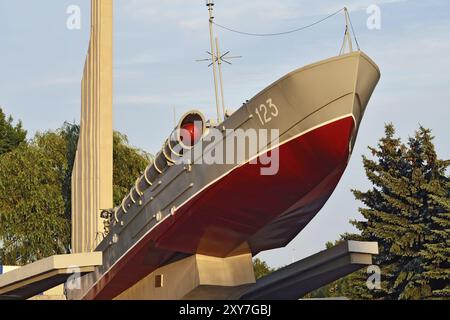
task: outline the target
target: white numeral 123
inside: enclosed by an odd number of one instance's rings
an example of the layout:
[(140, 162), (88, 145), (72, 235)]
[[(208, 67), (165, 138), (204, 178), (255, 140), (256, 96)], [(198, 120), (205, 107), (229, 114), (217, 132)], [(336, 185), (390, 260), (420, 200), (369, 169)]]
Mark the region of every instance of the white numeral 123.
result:
[(279, 111), (277, 106), (273, 103), (272, 99), (267, 99), (266, 104), (262, 104), (258, 107), (257, 107), (255, 111), (262, 125), (264, 125), (268, 123), (274, 118), (275, 118), (279, 115)]

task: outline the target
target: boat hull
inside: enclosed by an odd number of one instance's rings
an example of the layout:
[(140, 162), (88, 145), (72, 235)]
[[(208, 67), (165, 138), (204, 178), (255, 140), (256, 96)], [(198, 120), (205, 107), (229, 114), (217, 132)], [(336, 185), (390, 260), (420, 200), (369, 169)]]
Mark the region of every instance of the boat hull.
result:
[[(120, 224), (113, 226), (111, 233), (97, 248), (104, 253), (104, 264), (92, 274), (82, 279), (83, 289), (74, 298), (95, 299), (112, 299), (144, 277), (159, 267), (191, 254), (201, 254), (222, 257), (249, 252), (256, 254), (261, 251), (285, 246), (300, 232), (322, 207), (333, 192), (347, 165), (367, 103), (380, 77), (379, 69), (364, 53), (358, 52), (333, 58), (296, 70), (274, 83), (245, 104), (218, 127), (224, 132), (228, 129), (277, 129), (280, 134), (279, 140), (271, 142), (247, 155), (244, 162), (236, 164), (211, 164), (175, 165), (162, 175), (159, 182), (145, 191), (139, 204), (119, 216)], [(250, 160), (262, 158), (268, 154), (278, 153), (279, 169), (274, 175), (261, 175), (261, 169), (265, 166), (259, 161), (250, 164)], [(267, 105), (276, 104), (277, 110), (267, 123), (257, 112), (262, 104)]]
[[(273, 149), (279, 156), (279, 171), (274, 175), (261, 175), (263, 165), (246, 163), (213, 184), (199, 194), (183, 207), (170, 219), (164, 222), (167, 226), (161, 235), (152, 239), (158, 247), (173, 251), (223, 257), (241, 253), (249, 248), (254, 255), (261, 251), (285, 246), (311, 219), (319, 211), (331, 194), (345, 169), (349, 156), (349, 145), (355, 125), (353, 117), (349, 115), (332, 121), (292, 139)], [(274, 223), (277, 218), (283, 218), (277, 222), (278, 228), (272, 228), (265, 237), (266, 232), (257, 232)], [(248, 247), (239, 245), (248, 243)], [(281, 227), (281, 220), (286, 223)], [(297, 213), (294, 218), (293, 212)]]

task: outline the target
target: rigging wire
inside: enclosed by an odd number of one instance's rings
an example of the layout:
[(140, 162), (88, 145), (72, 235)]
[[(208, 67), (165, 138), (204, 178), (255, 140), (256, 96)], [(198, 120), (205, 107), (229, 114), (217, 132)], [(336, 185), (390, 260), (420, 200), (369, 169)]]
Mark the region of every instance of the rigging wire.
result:
[(342, 55), (344, 51), (344, 47), (346, 42), (345, 43), (346, 39), (346, 35), (348, 30), (347, 29), (349, 28), (346, 28), (344, 33), (344, 37), (342, 43), (339, 53), (341, 55)]
[(289, 34), (301, 31), (314, 26), (325, 21), (326, 20), (331, 18), (345, 10), (347, 16), (350, 23), (350, 27), (353, 34), (353, 37), (357, 46), (358, 50), (360, 50), (360, 48), (352, 22), (347, 10), (345, 6), (337, 11), (317, 21), (305, 26), (291, 30), (275, 33), (254, 33), (246, 32), (224, 26), (215, 22), (211, 22), (218, 27), (231, 32), (243, 35), (252, 36), (262, 37), (277, 36)]
[(357, 46), (358, 50), (360, 50), (360, 48), (356, 35), (351, 19), (350, 15), (347, 10), (348, 21), (349, 19), (351, 29), (353, 34), (354, 39)]
[(220, 28), (236, 33), (244, 35), (253, 36), (265, 37), (266, 36), (278, 36), (297, 32), (314, 26), (324, 21), (333, 17), (341, 12), (345, 10), (345, 8), (342, 8), (337, 11), (315, 22), (305, 26), (291, 30), (282, 32), (274, 33), (253, 33), (245, 32), (230, 28), (219, 24), (215, 22), (213, 22), (213, 24)]

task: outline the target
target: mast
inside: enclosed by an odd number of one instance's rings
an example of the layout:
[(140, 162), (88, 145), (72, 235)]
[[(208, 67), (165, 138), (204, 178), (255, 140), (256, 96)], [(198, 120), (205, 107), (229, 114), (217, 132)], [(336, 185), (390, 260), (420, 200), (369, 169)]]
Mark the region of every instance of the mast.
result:
[(219, 74), (220, 90), (221, 97), (222, 103), (222, 110), (224, 119), (225, 119), (226, 111), (225, 102), (223, 85), (222, 68), (222, 58), (219, 45), (219, 41), (217, 37), (215, 38), (216, 48), (216, 49), (218, 65)]
[(348, 47), (350, 53), (353, 52), (353, 46), (352, 39), (350, 31), (351, 24), (349, 15), (347, 7), (344, 7), (344, 10), (346, 27), (344, 36), (344, 40), (342, 46), (340, 54), (346, 53), (345, 52), (345, 50), (348, 45)]
[(216, 64), (217, 56), (214, 43), (213, 22), (214, 18), (213, 13), (214, 1), (212, 0), (206, 0), (206, 6), (208, 7), (209, 15), (209, 25), (210, 37), (211, 53), (212, 57), (213, 75), (214, 79), (215, 97), (216, 102), (217, 120), (219, 124), (221, 121), (219, 102), (218, 87)]

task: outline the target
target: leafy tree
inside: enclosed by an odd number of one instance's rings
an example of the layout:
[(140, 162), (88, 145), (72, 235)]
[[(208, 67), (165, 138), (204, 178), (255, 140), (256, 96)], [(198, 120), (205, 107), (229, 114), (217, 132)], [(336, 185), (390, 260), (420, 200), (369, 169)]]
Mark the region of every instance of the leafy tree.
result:
[(63, 197), (65, 205), (65, 215), (70, 221), (71, 217), (71, 180), (74, 164), (78, 141), (80, 129), (78, 125), (65, 122), (62, 127), (59, 131), (60, 135), (62, 136), (66, 143), (66, 155), (67, 163), (68, 167), (65, 173), (64, 178), (62, 189)]
[[(118, 132), (113, 132), (113, 197), (115, 205), (119, 205), (130, 189), (134, 184), (135, 180), (142, 174), (146, 167), (153, 159), (152, 155), (140, 149), (130, 146), (127, 136)], [(67, 156), (69, 167), (65, 179), (64, 188), (64, 197), (67, 208), (68, 215), (70, 218), (71, 204), (71, 175), (73, 168), (77, 148), (79, 133), (79, 125), (71, 124), (66, 122), (60, 130), (60, 132), (66, 141), (67, 145)]]
[(0, 106), (0, 155), (10, 151), (17, 147), (22, 143), (26, 142), (26, 136), (27, 132), (22, 128), (22, 124), (20, 121), (15, 125), (13, 125), (13, 120), (12, 116), (6, 117)]
[(67, 165), (65, 141), (56, 133), (39, 134), (28, 144), (23, 144), (12, 151), (0, 156), (0, 235), (3, 241), (2, 255), (1, 259), (3, 264), (26, 264), (51, 255), (67, 252), (70, 233), (70, 225), (64, 214), (64, 200), (62, 196), (62, 186)]
[(113, 141), (113, 157), (114, 161), (113, 176), (113, 196), (115, 205), (119, 205), (124, 197), (126, 196), (130, 189), (134, 184), (137, 178), (140, 177), (145, 169), (152, 160), (152, 156), (144, 151), (130, 146), (126, 136), (118, 132), (114, 132)]
[(258, 279), (259, 279), (270, 274), (275, 271), (277, 270), (273, 268), (270, 268), (266, 262), (258, 258), (257, 258), (255, 259), (254, 259), (253, 263), (255, 278)]
[[(42, 134), (37, 134), (30, 143), (23, 143), (13, 150), (0, 156), (0, 238), (3, 242), (3, 246), (0, 251), (0, 258), (3, 264), (26, 264), (51, 255), (68, 252), (70, 242), (71, 196), (71, 176), (79, 134), (79, 125), (65, 123), (62, 128), (54, 132), (46, 132)], [(130, 146), (126, 136), (114, 132), (114, 203), (119, 203), (151, 160), (151, 156), (143, 151)]]

